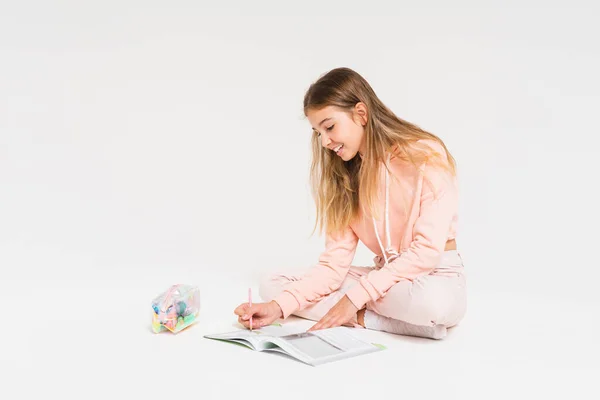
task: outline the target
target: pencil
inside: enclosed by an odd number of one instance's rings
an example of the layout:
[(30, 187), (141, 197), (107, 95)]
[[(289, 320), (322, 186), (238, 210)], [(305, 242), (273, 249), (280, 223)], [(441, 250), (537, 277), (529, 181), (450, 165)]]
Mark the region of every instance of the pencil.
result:
[[(251, 288), (249, 288), (248, 291), (248, 298), (249, 308), (253, 307), (252, 306), (252, 297)], [(249, 322), (250, 326), (250, 330), (254, 329), (253, 328), (253, 319), (252, 314), (251, 312)]]

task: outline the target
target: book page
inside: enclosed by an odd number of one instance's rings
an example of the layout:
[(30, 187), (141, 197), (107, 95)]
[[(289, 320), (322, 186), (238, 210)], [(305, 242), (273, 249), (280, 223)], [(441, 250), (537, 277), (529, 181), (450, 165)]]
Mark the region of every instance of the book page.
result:
[(343, 327), (327, 329), (312, 332), (330, 344), (346, 352), (360, 351), (373, 346), (372, 344), (360, 340), (350, 333), (348, 329)]
[(357, 355), (380, 350), (377, 346), (360, 340), (355, 337), (349, 332), (348, 328), (342, 327), (338, 327), (328, 329), (310, 332), (299, 333), (285, 336), (274, 339), (273, 342), (282, 348), (290, 355), (304, 362), (315, 365), (332, 360), (351, 357)]
[(303, 333), (286, 336), (280, 339), (287, 341), (285, 342), (293, 347), (293, 353), (286, 345), (285, 349), (293, 355), (295, 355), (299, 352), (302, 358), (317, 359), (337, 355), (344, 352), (344, 350), (329, 343), (313, 333)]
[(251, 344), (254, 349), (259, 350), (269, 347), (264, 345), (265, 342), (272, 341), (271, 339), (282, 336), (290, 335), (299, 331), (299, 327), (293, 328), (285, 327), (281, 325), (271, 325), (255, 330), (242, 329), (235, 331), (209, 335), (205, 335), (206, 338), (230, 341), (235, 341), (239, 342), (242, 340), (246, 341)]
[(266, 326), (257, 330), (253, 330), (252, 332), (257, 333), (261, 335), (273, 337), (278, 337), (285, 336), (297, 333), (304, 332), (306, 329), (296, 326), (297, 327), (285, 326), (278, 324), (274, 324), (272, 325)]
[(284, 327), (280, 325), (273, 325), (252, 331), (245, 329), (236, 331), (204, 336), (207, 338), (242, 343), (246, 341), (257, 351), (275, 351), (285, 353), (298, 360), (313, 366), (328, 362), (381, 350), (381, 348), (373, 344), (360, 340), (350, 333), (350, 329), (345, 327), (339, 327), (310, 332), (306, 332), (304, 327)]
[(208, 335), (203, 336), (206, 338), (227, 341), (236, 342), (242, 344), (245, 342), (251, 347), (256, 349), (257, 345), (259, 345), (260, 340), (256, 337), (257, 335), (248, 334), (246, 331), (233, 331), (235, 332), (230, 332)]

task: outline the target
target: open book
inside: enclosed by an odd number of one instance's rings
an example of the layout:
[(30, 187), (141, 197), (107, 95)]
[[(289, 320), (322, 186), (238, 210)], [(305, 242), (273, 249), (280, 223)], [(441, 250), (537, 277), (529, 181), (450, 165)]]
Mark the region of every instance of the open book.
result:
[(279, 325), (272, 325), (255, 330), (241, 330), (225, 333), (204, 336), (205, 338), (238, 343), (257, 351), (267, 351), (280, 352), (312, 366), (382, 350), (384, 346), (363, 341), (355, 337), (349, 328), (343, 327), (338, 327), (309, 332), (298, 332), (297, 328), (295, 332), (288, 328)]

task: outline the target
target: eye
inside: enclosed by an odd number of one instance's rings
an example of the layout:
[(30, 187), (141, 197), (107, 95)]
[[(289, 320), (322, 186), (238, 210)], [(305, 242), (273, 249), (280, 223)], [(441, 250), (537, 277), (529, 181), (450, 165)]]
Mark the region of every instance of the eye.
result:
[(334, 128), (335, 124), (331, 125), (331, 126), (326, 128), (327, 131), (330, 131)]

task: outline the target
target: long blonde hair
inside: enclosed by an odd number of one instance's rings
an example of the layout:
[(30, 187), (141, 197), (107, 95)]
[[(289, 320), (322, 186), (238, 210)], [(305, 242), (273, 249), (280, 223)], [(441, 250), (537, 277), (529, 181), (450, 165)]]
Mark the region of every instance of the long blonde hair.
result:
[[(375, 206), (377, 200), (378, 180), (381, 165), (385, 165), (386, 152), (391, 152), (401, 160), (408, 161), (418, 168), (426, 163), (440, 166), (455, 175), (457, 164), (441, 139), (413, 124), (398, 117), (382, 103), (366, 80), (356, 72), (348, 68), (336, 68), (323, 75), (315, 82), (311, 84), (304, 97), (304, 114), (307, 115), (310, 110), (319, 110), (328, 106), (333, 106), (343, 110), (351, 115), (357, 103), (362, 102), (367, 106), (367, 122), (365, 128), (366, 152), (361, 159), (359, 155), (346, 162), (330, 151), (323, 148), (319, 136), (313, 132), (312, 141), (312, 160), (310, 172), (311, 189), (316, 205), (316, 219), (314, 232), (318, 225), (320, 233), (325, 226), (327, 233), (338, 232), (345, 228), (359, 215), (360, 209), (366, 207), (374, 217), (379, 214)], [(432, 140), (440, 144), (446, 152), (444, 157), (420, 140)]]

